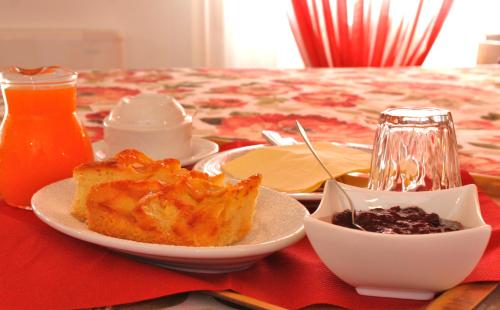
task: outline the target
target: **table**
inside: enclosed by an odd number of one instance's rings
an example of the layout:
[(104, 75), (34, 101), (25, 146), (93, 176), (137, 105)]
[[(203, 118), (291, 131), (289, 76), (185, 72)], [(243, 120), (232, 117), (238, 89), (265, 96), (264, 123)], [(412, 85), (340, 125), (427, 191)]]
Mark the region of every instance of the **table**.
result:
[[(190, 113), (195, 113), (194, 131), (195, 135), (206, 137), (222, 145), (236, 141), (264, 141), (260, 134), (263, 129), (275, 130), (286, 136), (298, 137), (294, 122), (297, 118), (306, 128), (312, 139), (371, 144), (380, 112), (389, 107), (412, 106), (435, 106), (449, 109), (453, 115), (460, 147), (461, 168), (469, 170), (490, 194), (500, 195), (499, 187), (490, 186), (500, 182), (500, 75), (500, 65), (489, 65), (474, 68), (433, 70), (418, 68), (366, 69), (316, 69), (298, 70), (177, 68), (163, 69), (135, 70), (80, 71), (78, 94), (78, 113), (93, 141), (102, 139), (102, 120), (121, 97), (147, 93), (162, 93), (176, 97)], [(238, 301), (240, 295), (226, 297)]]
[(196, 113), (193, 134), (210, 138), (223, 143), (237, 139), (263, 141), (260, 133), (262, 129), (275, 130), (286, 136), (299, 137), (293, 121), (300, 120), (313, 140), (324, 140), (372, 144), (379, 113), (389, 107), (412, 106), (416, 107), (433, 106), (450, 110), (454, 119), (459, 146), (461, 168), (470, 171), (478, 184), (491, 195), (500, 195), (500, 69), (500, 65), (487, 65), (470, 68), (455, 69), (391, 68), (308, 69), (302, 70), (178, 68), (139, 70), (81, 71), (79, 77), (78, 103), (80, 114), (93, 140), (102, 139), (102, 121), (112, 107), (120, 98), (145, 93), (161, 93), (176, 97), (187, 110)]
[(297, 118), (306, 127), (311, 139), (372, 144), (379, 113), (385, 109), (392, 107), (413, 106), (417, 107), (432, 106), (450, 110), (454, 119), (459, 146), (461, 168), (469, 170), (483, 190), (494, 196), (500, 196), (500, 70), (500, 65), (489, 65), (472, 68), (454, 69), (423, 69), (418, 67), (382, 69), (363, 68), (347, 69), (310, 69), (302, 70), (178, 68), (147, 70), (80, 71), (78, 98), (79, 109), (82, 118), (93, 140), (102, 139), (102, 120), (121, 97), (136, 95), (140, 93), (160, 93), (174, 96), (189, 111), (196, 111), (194, 126), (195, 135), (207, 137), (222, 144), (237, 140), (263, 141), (260, 132), (264, 129), (279, 131), (282, 135), (299, 138), (294, 122)]

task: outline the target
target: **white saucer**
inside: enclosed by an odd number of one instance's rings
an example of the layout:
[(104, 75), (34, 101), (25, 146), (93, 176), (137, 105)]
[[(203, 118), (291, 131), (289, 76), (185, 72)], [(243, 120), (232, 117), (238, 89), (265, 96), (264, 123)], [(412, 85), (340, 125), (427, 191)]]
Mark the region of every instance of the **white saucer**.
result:
[[(194, 165), (193, 169), (206, 173), (212, 176), (217, 175), (223, 172), (222, 167), (224, 164), (254, 149), (264, 147), (269, 147), (269, 145), (265, 145), (259, 144), (232, 149), (209, 156), (199, 161)], [(290, 196), (300, 201), (320, 201), (323, 196), (323, 191), (318, 191), (316, 192), (308, 192), (286, 193)], [(331, 143), (338, 146), (346, 146), (363, 150), (371, 151), (371, 147), (359, 144), (345, 144), (334, 142)]]
[[(182, 166), (185, 166), (193, 164), (202, 159), (218, 152), (219, 148), (217, 144), (209, 140), (197, 137), (192, 137), (192, 155), (189, 157), (179, 159)], [(103, 139), (99, 141), (95, 142), (92, 145), (94, 151), (95, 159), (100, 161), (110, 157), (115, 154), (107, 154), (107, 146)], [(152, 158), (158, 160), (163, 158)]]
[(72, 237), (109, 248), (120, 252), (133, 255), (136, 259), (172, 269), (203, 273), (221, 273), (245, 269), (251, 266), (258, 260), (296, 242), (305, 236), (303, 221), (309, 213), (299, 202), (283, 193), (260, 187), (251, 230), (244, 239), (232, 245), (217, 247), (203, 247), (181, 246), (146, 243), (116, 238), (100, 234), (88, 229), (87, 225), (74, 218), (71, 214), (71, 206), (75, 190), (75, 182), (71, 179), (66, 179), (47, 186), (38, 191), (32, 198), (32, 206), (35, 213), (40, 219), (53, 228)]

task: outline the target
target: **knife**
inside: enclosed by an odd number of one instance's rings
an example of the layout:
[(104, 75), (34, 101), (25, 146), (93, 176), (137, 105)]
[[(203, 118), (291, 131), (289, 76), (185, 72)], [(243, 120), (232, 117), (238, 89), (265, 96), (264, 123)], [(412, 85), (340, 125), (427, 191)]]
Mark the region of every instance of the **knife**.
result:
[[(300, 143), (292, 137), (284, 137), (279, 133), (275, 131), (269, 130), (261, 130), (261, 134), (270, 144), (280, 146), (298, 144)], [(371, 151), (373, 146), (365, 144), (351, 143), (349, 142), (345, 143), (337, 142), (333, 141), (332, 144), (338, 146), (344, 146), (353, 148), (358, 149)]]

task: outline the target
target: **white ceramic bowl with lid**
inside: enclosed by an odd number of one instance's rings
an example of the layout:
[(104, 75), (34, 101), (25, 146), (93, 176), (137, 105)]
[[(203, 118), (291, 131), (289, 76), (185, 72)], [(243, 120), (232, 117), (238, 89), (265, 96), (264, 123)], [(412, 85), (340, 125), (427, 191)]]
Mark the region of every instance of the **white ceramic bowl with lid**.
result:
[(351, 198), (357, 210), (368, 210), (375, 207), (389, 208), (398, 205), (402, 207), (418, 206), (428, 213), (435, 212), (442, 218), (461, 222), (466, 229), (456, 231), (430, 234), (410, 235), (387, 234), (362, 231), (331, 224), (333, 214), (347, 209), (348, 205), (333, 184), (326, 183), (323, 198), (317, 211), (305, 219), (305, 227), (306, 233), (315, 251), (326, 266), (341, 279), (356, 288), (358, 294), (374, 296), (424, 300), (431, 299), (435, 293), (449, 289), (459, 284), (468, 276), (479, 261), (486, 248), (491, 232), (491, 226), (486, 224), (481, 216), (476, 185), (468, 185), (439, 191), (409, 192), (376, 191), (340, 184)]
[(175, 99), (169, 96), (158, 94), (143, 94), (136, 96), (123, 98), (112, 110), (104, 121), (104, 141), (106, 145), (108, 154), (113, 155), (125, 149), (134, 148), (153, 158), (185, 158), (191, 156), (192, 150), (191, 146), (192, 136), (192, 118)]

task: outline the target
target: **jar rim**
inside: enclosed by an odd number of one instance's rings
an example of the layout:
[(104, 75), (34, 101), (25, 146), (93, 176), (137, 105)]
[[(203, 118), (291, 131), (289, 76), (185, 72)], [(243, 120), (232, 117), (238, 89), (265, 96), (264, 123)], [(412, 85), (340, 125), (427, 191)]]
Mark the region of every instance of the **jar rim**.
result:
[(76, 81), (78, 74), (77, 72), (57, 66), (50, 66), (34, 68), (23, 68), (16, 66), (12, 66), (2, 70), (0, 73), (0, 84), (5, 85), (54, 85), (71, 83)]

